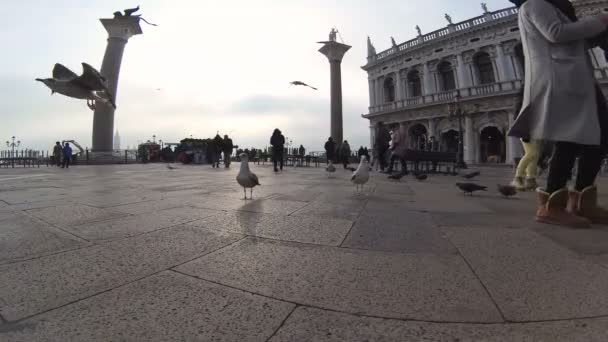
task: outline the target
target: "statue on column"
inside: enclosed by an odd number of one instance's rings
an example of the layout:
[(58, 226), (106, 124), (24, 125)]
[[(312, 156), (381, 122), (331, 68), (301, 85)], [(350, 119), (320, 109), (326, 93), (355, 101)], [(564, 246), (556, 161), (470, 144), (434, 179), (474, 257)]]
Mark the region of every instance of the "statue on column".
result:
[(133, 17), (140, 19), (146, 23), (147, 24), (152, 26), (156, 26), (158, 25), (149, 22), (145, 19), (143, 18), (141, 14), (135, 14), (140, 8), (139, 6), (135, 7), (137, 8), (127, 9), (124, 10), (124, 15), (121, 11), (117, 11), (113, 13), (114, 17), (114, 19)]
[(334, 42), (338, 41), (337, 40), (337, 30), (334, 28), (332, 28), (329, 35), (329, 41)]
[(368, 57), (373, 57), (377, 55), (377, 54), (376, 50), (371, 41), (371, 39), (368, 35), (367, 39), (367, 43)]
[(417, 24), (416, 27), (415, 27), (417, 31), (418, 35), (418, 36), (422, 36), (422, 33), (421, 29)]
[(451, 16), (450, 15), (446, 13), (445, 15), (445, 19), (447, 20), (449, 25), (453, 25), (453, 21)]

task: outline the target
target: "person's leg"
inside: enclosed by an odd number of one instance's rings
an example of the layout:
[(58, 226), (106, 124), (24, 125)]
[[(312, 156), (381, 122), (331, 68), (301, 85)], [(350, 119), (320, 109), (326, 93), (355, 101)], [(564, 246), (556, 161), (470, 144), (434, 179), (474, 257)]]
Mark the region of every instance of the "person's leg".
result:
[(598, 146), (586, 146), (582, 148), (581, 155), (579, 159), (577, 176), (574, 189), (570, 192), (570, 196), (568, 208), (570, 212), (579, 215), (588, 219), (593, 223), (600, 224), (608, 224), (608, 211), (598, 206), (598, 198), (597, 189), (595, 182), (605, 156), (604, 148)]
[(277, 166), (278, 162), (278, 153), (274, 152), (272, 156), (273, 165), (274, 167), (274, 171), (277, 172), (278, 170)]
[(562, 142), (556, 142), (555, 146), (549, 167), (549, 172), (546, 191), (550, 194), (561, 189), (564, 189), (570, 177), (572, 168), (573, 168), (576, 156), (580, 146), (574, 143)]
[(538, 167), (538, 160), (540, 156), (540, 144), (536, 141), (532, 141), (528, 143), (523, 143), (527, 145), (526, 155), (528, 159), (528, 164), (525, 171), (526, 171), (525, 185), (526, 189), (531, 190), (535, 190), (537, 186), (536, 180)]
[(549, 170), (546, 191), (537, 190), (538, 202), (538, 206), (536, 216), (538, 222), (550, 224), (567, 226), (575, 228), (588, 228), (591, 222), (587, 219), (573, 214), (566, 209), (569, 207), (570, 196), (568, 192), (565, 188), (568, 181), (573, 164), (581, 145), (565, 142), (556, 143)]
[(387, 173), (392, 173), (397, 156), (393, 153), (391, 156), (390, 161), (388, 167)]

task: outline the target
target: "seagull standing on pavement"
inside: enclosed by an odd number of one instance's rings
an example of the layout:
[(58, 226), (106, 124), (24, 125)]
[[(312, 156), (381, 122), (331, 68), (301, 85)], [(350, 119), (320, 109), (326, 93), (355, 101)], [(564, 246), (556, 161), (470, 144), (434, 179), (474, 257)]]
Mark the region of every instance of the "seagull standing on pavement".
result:
[(250, 171), (248, 163), (248, 158), (247, 154), (240, 154), (241, 162), (240, 170), (236, 178), (238, 184), (242, 186), (244, 190), (244, 196), (245, 194), (244, 200), (247, 200), (246, 191), (247, 188), (251, 189), (250, 199), (253, 199), (252, 194), (254, 187), (260, 185), (258, 178), (255, 174)]
[(53, 69), (53, 77), (44, 79), (38, 78), (34, 80), (44, 83), (53, 92), (50, 94), (58, 93), (68, 97), (87, 100), (87, 105), (91, 110), (95, 110), (95, 101), (98, 101), (110, 104), (116, 110), (116, 106), (114, 99), (107, 86), (107, 80), (94, 68), (86, 63), (82, 63), (83, 73), (79, 76), (63, 65), (56, 63)]
[(351, 180), (356, 186), (357, 193), (359, 193), (359, 186), (361, 186), (361, 192), (364, 184), (368, 182), (370, 176), (369, 175), (369, 169), (367, 161), (366, 156), (362, 156), (361, 159), (359, 166), (353, 174), (351, 178)]

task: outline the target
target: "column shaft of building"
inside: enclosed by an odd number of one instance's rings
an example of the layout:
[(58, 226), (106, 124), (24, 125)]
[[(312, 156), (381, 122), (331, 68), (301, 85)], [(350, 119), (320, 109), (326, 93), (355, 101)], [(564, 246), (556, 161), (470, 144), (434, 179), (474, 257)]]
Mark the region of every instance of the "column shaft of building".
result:
[(330, 61), (331, 93), (331, 135), (334, 140), (339, 143), (343, 142), (343, 129), (342, 125), (343, 121), (342, 94), (341, 69), (341, 61), (333, 60)]
[(467, 164), (475, 162), (475, 141), (474, 135), (473, 120), (470, 116), (466, 116), (464, 122), (464, 133), (463, 131), (464, 139), (464, 159)]
[(436, 129), (435, 120), (433, 119), (429, 119), (428, 124), (429, 130), (428, 135), (429, 139), (431, 137), (435, 137), (436, 135)]
[(496, 46), (496, 62), (499, 75), (498, 80), (501, 81), (509, 81), (515, 78), (509, 72), (506, 64), (504, 51), (502, 45), (498, 44)]
[[(103, 151), (111, 151), (113, 147), (114, 119), (114, 114), (115, 110), (111, 105), (104, 103), (96, 102), (96, 109), (94, 113), (93, 125), (92, 148), (92, 152)], [(127, 39), (116, 37), (109, 37), (100, 73), (106, 78), (109, 89), (116, 103), (118, 81), (122, 59)]]
[(400, 71), (397, 71), (396, 74), (396, 79), (395, 90), (396, 94), (395, 99), (397, 101), (403, 100), (404, 99), (403, 90), (403, 86), (402, 82), (403, 82)]
[(374, 84), (374, 80), (370, 79), (368, 80), (369, 88), (370, 107), (372, 107), (376, 105), (375, 103)]
[(471, 81), (466, 69), (462, 55), (463, 54), (457, 54), (457, 74), (459, 82), (459, 87), (462, 88), (466, 88), (471, 87)]
[(431, 95), (434, 91), (433, 86), (434, 80), (431, 74), (429, 69), (428, 64), (424, 63), (423, 66), (423, 75), (424, 95), (426, 96)]

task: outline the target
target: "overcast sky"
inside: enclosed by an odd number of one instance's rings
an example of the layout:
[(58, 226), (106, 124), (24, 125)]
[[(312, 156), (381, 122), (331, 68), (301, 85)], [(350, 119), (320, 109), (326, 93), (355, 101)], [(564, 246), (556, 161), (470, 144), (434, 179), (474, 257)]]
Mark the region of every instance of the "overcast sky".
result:
[[(310, 150), (320, 150), (329, 133), (329, 65), (326, 58), (317, 51), (320, 47), (317, 41), (326, 40), (331, 27), (337, 27), (345, 43), (353, 46), (343, 60), (344, 135), (355, 147), (369, 143), (369, 122), (361, 118), (369, 106), (367, 76), (360, 67), (366, 63), (366, 37), (370, 35), (378, 52), (390, 47), (390, 35), (399, 43), (414, 38), (417, 24), (427, 33), (445, 26), (444, 13), (449, 13), (456, 22), (482, 14), (480, 2), (472, 0), (134, 0), (132, 4), (122, 0), (0, 0), (0, 40), (3, 50), (0, 56), (0, 143), (17, 134), (24, 147), (48, 149), (55, 140), (74, 139), (90, 147), (93, 114), (83, 101), (50, 94), (50, 90), (33, 79), (37, 77), (50, 77), (54, 63), (60, 62), (80, 75), (82, 61), (100, 68), (108, 34), (97, 19), (111, 16), (114, 11), (140, 4), (142, 16), (159, 27), (141, 24), (145, 34), (131, 38), (125, 50), (119, 84), (115, 128), (120, 132), (123, 148), (151, 138), (153, 134), (167, 142), (176, 142), (190, 135), (201, 138), (227, 133), (241, 146), (265, 147), (273, 129), (278, 126), (295, 145), (303, 144)], [(507, 0), (486, 0), (491, 11), (511, 6)], [(319, 91), (288, 85), (292, 80), (301, 80), (319, 88)]]

